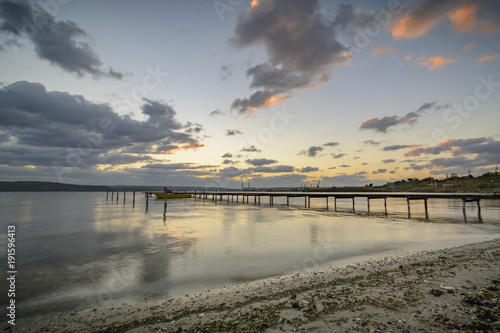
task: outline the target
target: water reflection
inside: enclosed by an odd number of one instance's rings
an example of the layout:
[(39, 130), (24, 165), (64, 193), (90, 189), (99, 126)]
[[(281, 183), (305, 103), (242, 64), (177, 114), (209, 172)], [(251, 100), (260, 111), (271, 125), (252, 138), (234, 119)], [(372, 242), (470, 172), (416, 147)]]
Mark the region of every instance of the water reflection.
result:
[[(94, 306), (109, 302), (137, 301), (144, 298), (177, 295), (218, 287), (226, 284), (293, 272), (295, 270), (367, 256), (402, 254), (406, 252), (482, 240), (500, 235), (500, 203), (482, 201), (480, 216), (475, 205), (467, 203), (464, 214), (461, 201), (436, 199), (428, 202), (429, 220), (425, 223), (424, 205), (416, 202), (411, 208), (412, 220), (407, 220), (407, 200), (387, 199), (387, 218), (383, 200), (375, 200), (370, 203), (370, 213), (365, 201), (355, 200), (356, 214), (352, 214), (352, 200), (338, 200), (338, 212), (325, 209), (323, 200), (312, 201), (312, 209), (303, 209), (303, 200), (290, 200), (291, 207), (286, 206), (286, 201), (277, 199), (273, 207), (263, 201), (260, 206), (226, 201), (216, 203), (210, 200), (183, 200), (169, 201), (167, 212), (163, 215), (163, 201), (148, 200), (149, 211), (145, 215), (146, 199), (138, 196), (135, 210), (128, 193), (125, 204), (116, 201), (116, 194), (106, 201), (104, 193), (49, 193), (42, 196), (32, 193), (20, 193), (16, 195), (0, 193), (0, 206), (2, 229), (8, 224), (15, 224), (18, 231), (19, 265), (19, 293), (16, 298), (23, 313)], [(0, 253), (5, 254), (6, 240), (0, 238)], [(464, 221), (483, 224), (465, 224)]]

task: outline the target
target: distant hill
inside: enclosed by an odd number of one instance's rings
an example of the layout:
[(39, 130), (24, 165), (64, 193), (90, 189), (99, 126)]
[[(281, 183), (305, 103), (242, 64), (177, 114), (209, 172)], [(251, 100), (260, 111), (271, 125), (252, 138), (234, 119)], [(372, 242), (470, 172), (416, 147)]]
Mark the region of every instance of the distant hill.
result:
[(0, 191), (9, 191), (7, 192), (17, 191), (21, 192), (26, 191), (103, 191), (112, 190), (112, 188), (105, 186), (80, 185), (70, 184), (66, 184), (54, 182), (28, 181), (0, 181)]

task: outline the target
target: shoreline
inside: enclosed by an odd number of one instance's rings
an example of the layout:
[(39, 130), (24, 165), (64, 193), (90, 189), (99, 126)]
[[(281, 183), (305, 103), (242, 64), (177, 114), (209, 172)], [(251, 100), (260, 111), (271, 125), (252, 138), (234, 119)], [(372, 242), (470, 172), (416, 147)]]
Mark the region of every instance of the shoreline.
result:
[(439, 332), (454, 329), (461, 331), (486, 331), (500, 330), (500, 280), (500, 238), (479, 243), (416, 253), (400, 257), (366, 261), (342, 267), (327, 267), (305, 271), (292, 275), (275, 277), (189, 295), (162, 300), (143, 302), (133, 305), (123, 304), (74, 312), (67, 311), (17, 319), (14, 327), (4, 323), (1, 329), (28, 332), (149, 332), (280, 332), (285, 331), (344, 332), (357, 331), (364, 332), (405, 331)]

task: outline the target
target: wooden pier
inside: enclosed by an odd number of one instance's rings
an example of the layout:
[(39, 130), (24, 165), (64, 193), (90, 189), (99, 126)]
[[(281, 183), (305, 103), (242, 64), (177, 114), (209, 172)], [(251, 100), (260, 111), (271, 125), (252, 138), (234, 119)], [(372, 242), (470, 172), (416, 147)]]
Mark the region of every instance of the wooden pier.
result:
[(267, 192), (257, 191), (196, 191), (190, 192), (186, 192), (192, 195), (196, 198), (215, 201), (223, 201), (226, 197), (228, 202), (235, 202), (235, 197), (238, 204), (240, 195), (243, 203), (249, 203), (249, 197), (253, 197), (254, 204), (261, 204), (261, 197), (269, 197), (269, 205), (274, 206), (274, 198), (279, 197), (286, 197), (286, 205), (290, 205), (290, 198), (304, 197), (304, 208), (311, 208), (311, 199), (321, 198), (325, 199), (325, 209), (329, 211), (329, 199), (333, 197), (334, 203), (334, 211), (337, 211), (337, 199), (350, 199), (352, 202), (352, 212), (356, 213), (355, 198), (366, 198), (367, 204), (367, 212), (371, 213), (370, 201), (377, 199), (384, 199), (384, 212), (387, 216), (387, 198), (402, 198), (407, 200), (408, 213), (408, 217), (411, 218), (411, 201), (422, 201), (424, 205), (425, 218), (429, 219), (428, 199), (462, 199), (464, 215), (466, 202), (476, 202), (479, 215), (481, 208), (480, 203), (481, 199), (493, 199), (500, 200), (500, 195), (496, 193), (492, 194), (484, 193), (425, 193), (403, 192), (275, 192), (271, 191)]
[[(462, 208), (465, 220), (467, 220), (466, 213), (466, 204), (470, 202), (475, 202), (477, 207), (478, 215), (480, 220), (481, 208), (480, 201), (483, 199), (489, 199), (500, 200), (500, 193), (426, 193), (404, 192), (303, 192), (243, 191), (239, 190), (233, 191), (196, 191), (173, 192), (176, 193), (190, 194), (194, 199), (211, 200), (216, 203), (225, 199), (229, 202), (240, 202), (248, 204), (250, 197), (253, 197), (253, 205), (261, 205), (261, 197), (268, 197), (270, 206), (274, 206), (274, 198), (279, 197), (286, 198), (286, 205), (290, 206), (290, 198), (304, 198), (304, 208), (311, 208), (311, 199), (324, 199), (325, 203), (325, 209), (330, 211), (330, 201), (333, 197), (333, 210), (337, 212), (337, 204), (338, 200), (348, 200), (352, 202), (352, 212), (356, 214), (356, 199), (365, 198), (367, 206), (367, 213), (371, 214), (372, 212), (370, 204), (371, 200), (384, 200), (384, 212), (386, 216), (388, 212), (387, 198), (401, 198), (407, 200), (408, 218), (411, 218), (411, 201), (422, 201), (424, 206), (425, 218), (429, 219), (428, 199), (458, 199), (462, 200)], [(146, 200), (145, 205), (146, 212), (148, 211), (149, 199), (155, 191), (143, 191)], [(165, 215), (167, 210), (166, 187), (163, 192), (164, 196), (163, 202)], [(111, 191), (111, 203), (114, 199), (114, 192), (116, 192), (116, 201), (118, 204), (119, 196), (119, 191)], [(125, 206), (126, 196), (126, 191), (123, 191), (123, 203)], [(132, 201), (133, 207), (135, 207), (135, 190)], [(106, 194), (106, 200), (108, 201), (109, 195), (109, 190)]]

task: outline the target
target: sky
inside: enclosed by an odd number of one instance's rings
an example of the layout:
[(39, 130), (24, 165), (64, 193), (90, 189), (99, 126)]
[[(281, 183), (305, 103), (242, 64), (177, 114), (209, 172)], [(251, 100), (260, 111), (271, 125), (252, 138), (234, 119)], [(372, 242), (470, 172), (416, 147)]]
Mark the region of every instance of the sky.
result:
[(407, 178), (443, 178), (452, 175), (480, 175), (494, 170), (500, 159), (500, 2), (492, 0), (322, 1), (281, 0), (143, 1), (48, 0), (30, 1), (0, 0), (0, 181), (33, 180), (102, 185), (151, 185), (237, 188), (250, 183), (252, 187), (351, 186), (376, 185)]

